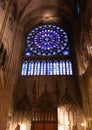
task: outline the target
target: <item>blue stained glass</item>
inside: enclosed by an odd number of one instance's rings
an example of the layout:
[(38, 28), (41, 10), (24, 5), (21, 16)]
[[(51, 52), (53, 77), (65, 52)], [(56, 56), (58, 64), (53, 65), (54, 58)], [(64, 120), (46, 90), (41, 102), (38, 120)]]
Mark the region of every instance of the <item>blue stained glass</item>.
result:
[(31, 62), (29, 62), (28, 69), (28, 75), (31, 75)]
[(47, 64), (47, 75), (50, 75), (50, 66), (48, 61)]
[(35, 65), (34, 70), (34, 75), (37, 75), (38, 67), (38, 65), (36, 61), (35, 63), (34, 67)]
[(37, 75), (40, 75), (40, 62), (38, 60), (38, 66)]
[(24, 61), (22, 65), (22, 70), (21, 75), (27, 75), (27, 70), (28, 62), (26, 61)]
[[(63, 52), (63, 50), (67, 47), (69, 47), (68, 40), (68, 36), (66, 32), (64, 30), (57, 26), (53, 25), (41, 25), (43, 26), (39, 26), (35, 28), (28, 34), (27, 39), (27, 44), (26, 48), (28, 49), (28, 53), (25, 53), (26, 57), (27, 55), (28, 57), (30, 52), (31, 55), (30, 56), (37, 55), (47, 56), (59, 54), (62, 55), (66, 55)], [(59, 50), (58, 52), (58, 47), (59, 48), (62, 48), (60, 49)], [(68, 53), (66, 54), (69, 54), (69, 50)]]
[(54, 61), (53, 64), (53, 74), (56, 75), (57, 74), (57, 70), (56, 61)]
[[(65, 56), (70, 54), (70, 49), (68, 36), (66, 32), (64, 30), (57, 26), (53, 25), (44, 25), (34, 28), (28, 35), (26, 40), (25, 56), (34, 56), (34, 58), (36, 58), (35, 56), (48, 56), (56, 55)], [(54, 75), (71, 75), (73, 74), (72, 69), (72, 64), (70, 60), (62, 60), (58, 61), (54, 59), (54, 61), (50, 60), (49, 61), (45, 60), (39, 61), (41, 60), (35, 60), (29, 61), (25, 60), (22, 65), (22, 70), (21, 75)]]
[(46, 75), (46, 68), (45, 70), (46, 66), (46, 62), (44, 60), (41, 64), (41, 75)]
[(40, 62), (38, 61), (35, 62), (34, 75), (39, 75), (40, 73)]
[(32, 60), (30, 63), (29, 61), (28, 71), (28, 75), (33, 75), (34, 71), (34, 62)]
[(66, 71), (68, 76), (70, 74), (69, 70), (70, 71), (69, 65), (69, 61), (66, 61)]
[(60, 67), (59, 65), (60, 69), (60, 75), (63, 75), (63, 61), (60, 61)]
[(30, 52), (26, 52), (25, 54), (26, 56), (30, 56)]
[(50, 75), (54, 74), (53, 73), (53, 65), (51, 60), (49, 63), (49, 67)]
[(65, 55), (69, 55), (69, 51), (67, 50), (68, 51), (64, 50), (62, 53)]
[[(28, 35), (27, 40), (30, 40), (30, 36), (29, 37)], [(29, 35), (30, 35), (30, 34), (29, 33)]]
[(72, 69), (72, 64), (69, 60), (69, 64), (70, 74), (71, 76), (73, 74)]
[(56, 71), (57, 75), (59, 75), (59, 64), (57, 60), (56, 63), (56, 69), (57, 73)]
[(54, 60), (55, 61), (48, 60), (50, 61), (45, 61), (45, 60), (40, 62), (38, 59), (35, 63), (35, 61), (30, 61), (28, 64), (28, 61), (23, 62), (22, 66), (22, 70), (21, 75), (36, 75), (34, 76), (41, 75), (73, 75), (72, 66), (72, 64), (70, 60), (64, 60), (66, 61), (62, 60), (60, 61)]
[(52, 61), (48, 61), (47, 64), (47, 75), (52, 75), (53, 73), (53, 68)]
[(44, 75), (46, 75), (46, 62), (44, 62)]
[(63, 68), (63, 75), (66, 75), (66, 70), (65, 63), (64, 60), (62, 64)]

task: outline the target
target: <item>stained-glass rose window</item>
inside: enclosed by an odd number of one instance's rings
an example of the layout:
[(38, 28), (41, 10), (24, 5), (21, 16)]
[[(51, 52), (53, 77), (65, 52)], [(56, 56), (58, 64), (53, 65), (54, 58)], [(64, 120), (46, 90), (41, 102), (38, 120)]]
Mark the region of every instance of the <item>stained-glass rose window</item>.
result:
[(62, 55), (69, 55), (69, 45), (68, 36), (64, 30), (57, 26), (53, 25), (41, 25), (43, 26), (39, 26), (34, 29), (28, 34), (27, 39), (27, 44), (25, 52), (26, 57), (27, 56), (31, 56), (40, 55), (44, 56), (59, 55), (57, 54)]
[[(28, 36), (27, 37), (26, 45), (25, 50), (25, 54), (23, 54), (27, 57), (35, 57), (33, 58), (23, 59), (21, 75), (32, 75), (36, 76), (41, 75), (71, 75), (73, 74), (72, 69), (72, 65), (71, 58), (70, 60), (68, 56), (68, 59), (62, 59), (62, 55), (64, 57), (70, 54), (70, 46), (68, 36), (66, 32), (62, 29), (59, 27), (55, 25), (50, 25), (46, 24), (48, 25), (41, 25), (35, 28), (29, 32)], [(56, 56), (56, 55), (58, 56), (59, 55), (60, 57), (57, 61)], [(49, 58), (52, 56), (53, 56), (53, 59)], [(36, 56), (38, 56), (38, 59), (36, 59)]]

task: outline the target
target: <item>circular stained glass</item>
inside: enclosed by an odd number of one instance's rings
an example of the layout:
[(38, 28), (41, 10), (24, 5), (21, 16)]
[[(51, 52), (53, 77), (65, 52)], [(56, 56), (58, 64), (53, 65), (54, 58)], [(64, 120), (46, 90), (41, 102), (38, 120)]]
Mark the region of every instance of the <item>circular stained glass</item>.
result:
[(27, 46), (25, 50), (25, 55), (28, 56), (33, 56), (37, 55), (44, 56), (48, 56), (60, 54), (63, 55), (68, 55), (69, 53), (68, 37), (65, 31), (59, 27), (54, 25), (41, 25), (43, 26), (39, 26), (35, 28), (28, 34), (27, 39)]

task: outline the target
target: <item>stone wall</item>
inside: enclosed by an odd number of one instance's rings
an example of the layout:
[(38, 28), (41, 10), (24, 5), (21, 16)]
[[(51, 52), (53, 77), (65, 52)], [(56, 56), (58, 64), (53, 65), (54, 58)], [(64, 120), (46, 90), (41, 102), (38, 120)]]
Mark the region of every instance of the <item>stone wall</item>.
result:
[(14, 82), (15, 76), (14, 74), (12, 77), (14, 67), (12, 70), (11, 64), (13, 63), (12, 57), (14, 45), (17, 27), (17, 17), (16, 10), (17, 12), (15, 2), (11, 0), (2, 0), (4, 1), (0, 1), (0, 31), (1, 29), (0, 37), (0, 41), (1, 45), (0, 43), (1, 50), (0, 51), (1, 51), (0, 64), (0, 90), (1, 88), (0, 95), (0, 107), (1, 105), (0, 110), (0, 129), (5, 130), (7, 126), (7, 122), (8, 118), (9, 110), (11, 106), (11, 99), (13, 86), (12, 86)]

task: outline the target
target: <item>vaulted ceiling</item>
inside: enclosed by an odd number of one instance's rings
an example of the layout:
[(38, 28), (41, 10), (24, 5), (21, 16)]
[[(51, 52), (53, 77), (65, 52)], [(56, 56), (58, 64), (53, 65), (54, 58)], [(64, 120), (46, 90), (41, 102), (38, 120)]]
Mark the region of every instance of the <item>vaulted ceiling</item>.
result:
[[(15, 0), (15, 1), (17, 5), (18, 12), (20, 24), (23, 29), (24, 25), (27, 31), (28, 31), (29, 27), (33, 27), (38, 24), (41, 23), (46, 22), (44, 23), (51, 22), (58, 23), (59, 25), (59, 23), (66, 26), (66, 25), (68, 23), (67, 27), (68, 26), (72, 26), (76, 21), (76, 14), (77, 2), (82, 14), (81, 15), (83, 14), (83, 18), (84, 17), (84, 13), (87, 9), (86, 6), (90, 3), (89, 1), (91, 0), (82, 0), (78, 1), (70, 0), (54, 0), (48, 1), (50, 0), (44, 0), (44, 3), (43, 0), (35, 1), (37, 0)], [(87, 16), (86, 14), (87, 19), (87, 23), (89, 20), (89, 15)], [(68, 22), (66, 23), (66, 20)]]
[(18, 10), (20, 27), (23, 29), (25, 29), (25, 32), (29, 33), (27, 32), (36, 25), (42, 23), (52, 23), (59, 24), (63, 26), (70, 27), (74, 22), (74, 18), (76, 14), (73, 0), (72, 1), (68, 0), (56, 1), (58, 0), (51, 0), (53, 1), (45, 0), (44, 2), (41, 0), (38, 1), (38, 2), (35, 0), (28, 0), (26, 1), (22, 0), (18, 0), (20, 1), (15, 1), (17, 2), (17, 6)]
[[(15, 0), (16, 3), (17, 3), (17, 6), (18, 6), (18, 10), (20, 13), (23, 12), (23, 10), (25, 10), (26, 7), (28, 6), (29, 3), (31, 2), (31, 3), (36, 0), (26, 0), (26, 1), (25, 0)], [(82, 10), (85, 9), (87, 5), (87, 2), (91, 0), (77, 0), (82, 8)], [(64, 1), (67, 4), (67, 6), (72, 6), (73, 5), (74, 1), (71, 1), (71, 0), (61, 0)], [(58, 0), (58, 3), (59, 3), (59, 0)], [(40, 3), (38, 2), (38, 3)], [(76, 1), (76, 0), (75, 0)], [(35, 6), (35, 5), (34, 6)]]

